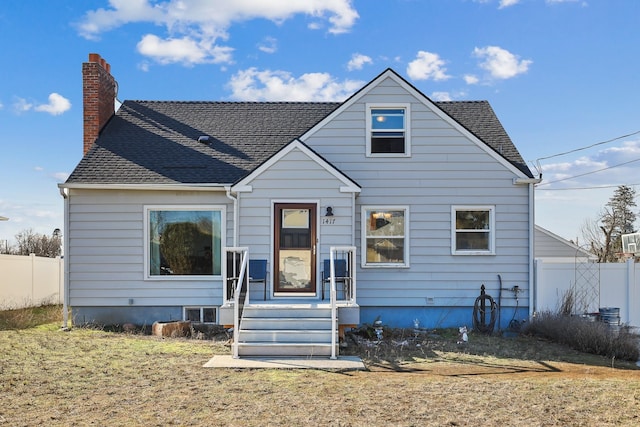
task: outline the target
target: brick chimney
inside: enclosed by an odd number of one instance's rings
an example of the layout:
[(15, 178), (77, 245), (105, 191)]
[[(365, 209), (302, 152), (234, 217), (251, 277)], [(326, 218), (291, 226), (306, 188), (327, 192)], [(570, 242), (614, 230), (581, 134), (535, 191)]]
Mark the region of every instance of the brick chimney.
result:
[(90, 53), (88, 62), (82, 63), (83, 87), (83, 109), (84, 125), (83, 154), (86, 154), (99, 135), (99, 133), (103, 127), (115, 112), (115, 101), (117, 93), (117, 84), (110, 72), (110, 65), (98, 54), (94, 53)]

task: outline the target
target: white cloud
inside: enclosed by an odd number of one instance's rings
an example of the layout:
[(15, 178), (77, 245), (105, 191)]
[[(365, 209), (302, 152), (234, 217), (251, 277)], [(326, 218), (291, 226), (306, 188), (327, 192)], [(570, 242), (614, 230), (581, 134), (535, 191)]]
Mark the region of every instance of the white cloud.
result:
[(13, 103), (13, 110), (18, 114), (29, 111), (33, 108), (33, 104), (29, 102), (25, 99), (24, 98), (16, 97)]
[[(546, 3), (549, 4), (569, 3), (576, 3), (582, 0), (546, 0)], [(588, 3), (584, 2), (583, 1), (583, 5), (585, 5)]]
[(150, 63), (147, 61), (141, 61), (141, 62), (137, 64), (137, 68), (142, 71), (144, 72), (148, 72), (150, 69)]
[(519, 0), (500, 0), (499, 9), (500, 9), (512, 6), (517, 4), (521, 1)]
[(68, 178), (70, 174), (67, 172), (57, 172), (55, 173), (54, 173), (50, 176), (57, 182), (65, 182)]
[(165, 13), (161, 5), (150, 5), (147, 0), (109, 0), (110, 9), (100, 8), (96, 10), (87, 12), (82, 22), (78, 23), (77, 26), (80, 33), (84, 38), (95, 40), (101, 32), (112, 30), (128, 23), (137, 22), (147, 22), (162, 23)]
[(425, 51), (419, 51), (415, 60), (410, 62), (407, 68), (407, 73), (410, 78), (414, 80), (426, 80), (431, 79), (435, 81), (447, 80), (450, 76), (446, 74), (445, 61), (440, 58), (438, 54)]
[[(608, 185), (618, 185), (637, 182), (636, 176), (640, 176), (640, 140), (626, 141), (617, 146), (606, 148), (589, 155), (584, 155), (572, 160), (543, 164), (542, 168), (544, 180), (542, 184), (549, 183), (549, 186), (541, 185), (541, 189), (564, 187), (599, 186)], [(560, 181), (555, 183), (552, 181)]]
[[(232, 48), (218, 45), (218, 40), (225, 40), (229, 38), (228, 29), (232, 24), (257, 19), (266, 19), (279, 24), (296, 15), (305, 15), (313, 18), (316, 22), (310, 28), (318, 27), (318, 21), (325, 21), (329, 23), (328, 33), (339, 34), (349, 31), (359, 17), (350, 0), (297, 0), (279, 1), (249, 0), (237, 1), (219, 0), (199, 1), (169, 0), (162, 2), (153, 2), (149, 0), (109, 0), (109, 7), (87, 12), (77, 27), (80, 34), (87, 39), (97, 39), (101, 33), (132, 23), (151, 23), (165, 27), (167, 35), (146, 35), (138, 45), (140, 53), (147, 55), (161, 63), (181, 63), (185, 64), (230, 62)], [(160, 53), (160, 48), (169, 48), (170, 52)], [(180, 52), (181, 48), (187, 49), (185, 53)]]
[(16, 96), (13, 104), (13, 110), (18, 114), (24, 113), (32, 110), (40, 112), (45, 112), (54, 115), (60, 115), (67, 111), (71, 108), (71, 104), (68, 99), (54, 92), (50, 94), (48, 98), (49, 102), (46, 104), (42, 104), (34, 105), (34, 103), (30, 102), (23, 98)]
[(276, 52), (277, 50), (277, 41), (275, 38), (271, 37), (265, 37), (262, 42), (262, 43), (258, 45), (258, 49), (265, 53), (272, 54)]
[(71, 108), (71, 104), (69, 100), (60, 95), (56, 93), (51, 93), (48, 98), (49, 101), (48, 104), (41, 104), (34, 107), (35, 111), (44, 112), (48, 113), (52, 115), (59, 115), (67, 111)]
[(508, 51), (497, 46), (489, 46), (481, 48), (474, 48), (473, 55), (481, 60), (479, 66), (488, 72), (491, 78), (496, 79), (508, 79), (527, 72), (532, 62), (531, 60), (520, 60), (518, 56), (513, 54)]
[(373, 62), (369, 56), (358, 53), (354, 53), (351, 58), (347, 65), (347, 69), (350, 71), (362, 69), (365, 64), (372, 64)]
[(232, 77), (228, 85), (232, 92), (231, 97), (236, 100), (245, 101), (342, 101), (362, 86), (364, 82), (351, 80), (338, 81), (327, 73), (306, 73), (297, 78), (285, 71), (258, 70), (254, 67), (237, 72)]
[(452, 98), (449, 92), (433, 92), (430, 97), (432, 99), (435, 101), (450, 101), (453, 99)]
[(197, 41), (188, 37), (163, 39), (151, 34), (147, 34), (142, 39), (137, 46), (139, 52), (144, 55), (154, 59), (161, 64), (180, 63), (187, 65), (191, 65), (205, 63), (217, 63), (230, 62), (233, 49), (229, 47), (215, 45), (209, 41), (205, 40)]
[(480, 80), (479, 79), (476, 75), (472, 75), (468, 74), (463, 76), (463, 78), (467, 84), (472, 85), (478, 84)]

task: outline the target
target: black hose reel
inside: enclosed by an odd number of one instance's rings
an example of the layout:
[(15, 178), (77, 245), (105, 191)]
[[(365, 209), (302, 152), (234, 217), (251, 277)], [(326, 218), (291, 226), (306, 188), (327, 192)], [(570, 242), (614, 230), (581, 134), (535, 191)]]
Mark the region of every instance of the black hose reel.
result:
[(485, 287), (482, 283), (480, 296), (477, 297), (474, 304), (473, 315), (473, 326), (475, 330), (481, 333), (489, 335), (493, 332), (495, 326), (497, 309), (497, 304), (491, 296), (485, 293)]

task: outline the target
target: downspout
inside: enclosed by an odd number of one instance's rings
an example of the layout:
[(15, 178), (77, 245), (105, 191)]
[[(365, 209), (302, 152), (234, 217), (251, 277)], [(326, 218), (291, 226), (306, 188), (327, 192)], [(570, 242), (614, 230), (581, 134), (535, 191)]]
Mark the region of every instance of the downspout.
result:
[(63, 320), (62, 329), (68, 329), (69, 290), (69, 248), (68, 244), (69, 240), (69, 195), (67, 189), (60, 187), (59, 189), (60, 193), (64, 200), (64, 220), (63, 249), (63, 268), (64, 272), (63, 279)]
[(535, 185), (541, 182), (543, 178), (528, 178), (526, 179), (514, 179), (514, 184), (528, 184), (529, 214), (529, 271), (529, 318), (532, 318), (534, 313), (535, 304), (537, 304), (537, 296), (533, 294), (536, 292), (534, 280), (535, 235), (535, 200), (534, 193)]
[(352, 220), (351, 221), (351, 234), (352, 238), (351, 245), (355, 247), (356, 247), (356, 236), (355, 232), (356, 228), (356, 194), (354, 191), (352, 194), (352, 205), (351, 209), (352, 213), (351, 216)]
[(231, 193), (231, 186), (225, 186), (226, 194), (227, 198), (233, 201), (233, 212), (234, 210), (233, 217), (234, 215), (233, 224), (233, 239), (232, 246), (237, 248), (238, 242), (238, 223), (239, 219), (238, 204), (239, 204), (237, 196), (233, 196)]

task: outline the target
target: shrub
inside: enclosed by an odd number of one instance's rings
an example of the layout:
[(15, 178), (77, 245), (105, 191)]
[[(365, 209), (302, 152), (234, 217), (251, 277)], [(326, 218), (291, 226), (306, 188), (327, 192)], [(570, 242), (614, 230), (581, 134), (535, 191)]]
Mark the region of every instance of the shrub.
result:
[(606, 323), (591, 321), (579, 316), (569, 316), (561, 313), (543, 312), (534, 317), (523, 329), (523, 333), (527, 335), (542, 337), (558, 343), (566, 345), (579, 351), (606, 356), (612, 358), (633, 361), (640, 360), (639, 336), (631, 331), (630, 327), (622, 326), (618, 331), (611, 329)]

